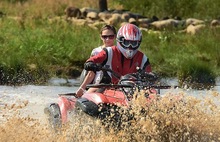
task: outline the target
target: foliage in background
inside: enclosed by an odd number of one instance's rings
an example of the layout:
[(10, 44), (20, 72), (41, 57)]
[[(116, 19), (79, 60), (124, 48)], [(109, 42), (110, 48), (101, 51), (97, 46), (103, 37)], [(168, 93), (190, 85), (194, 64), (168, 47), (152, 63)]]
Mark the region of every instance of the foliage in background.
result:
[[(34, 72), (39, 73), (45, 72), (46, 75), (48, 72), (53, 73), (49, 76), (62, 74), (62, 72), (53, 72), (56, 71), (72, 70), (78, 70), (77, 74), (69, 73), (74, 76), (79, 75), (83, 63), (90, 54), (90, 53), (93, 48), (98, 46), (101, 42), (99, 38), (99, 32), (88, 27), (73, 26), (73, 25), (66, 22), (55, 22), (51, 23), (46, 20), (30, 21), (25, 21), (21, 26), (20, 22), (5, 18), (6, 19), (2, 19), (0, 26), (3, 28), (0, 31), (0, 42), (1, 40), (0, 49), (1, 54), (0, 57), (0, 64), (5, 72), (16, 72), (21, 69), (24, 69), (33, 73)], [(65, 71), (64, 74), (68, 74)]]
[(4, 12), (5, 13), (9, 16), (23, 16), (35, 18), (46, 18), (56, 16), (60, 16), (65, 14), (65, 8), (69, 6), (73, 6), (81, 8), (84, 7), (98, 8), (98, 2), (95, 0), (82, 0), (84, 1), (78, 0), (1, 0), (0, 3), (0, 11)]
[[(220, 7), (220, 0), (161, 0), (146, 0), (142, 1), (138, 0), (108, 0), (108, 9), (126, 9), (130, 11), (134, 12), (150, 17), (155, 15), (161, 18), (167, 16), (172, 17), (179, 16), (185, 18), (190, 18), (190, 17), (203, 19), (208, 20), (215, 18), (220, 17), (219, 7)], [(98, 1), (96, 0), (39, 0), (0, 0), (0, 10), (10, 15), (19, 16), (23, 15), (27, 15), (35, 17), (44, 17), (62, 15), (64, 14), (64, 11), (67, 6), (73, 6), (81, 8), (84, 7), (88, 7), (98, 9)]]
[(220, 59), (219, 55), (220, 51), (220, 42), (217, 41), (220, 39), (220, 29), (217, 30), (205, 30), (200, 34), (195, 36), (187, 35), (182, 33), (174, 32), (163, 32), (158, 34), (152, 33), (143, 32), (143, 41), (141, 45), (141, 50), (145, 52), (149, 58), (152, 65), (153, 70), (157, 72), (160, 76), (167, 77), (178, 77), (181, 85), (189, 83), (191, 87), (196, 82), (202, 83), (207, 86), (215, 84), (215, 77), (220, 75), (219, 72), (219, 67)]
[(213, 87), (215, 84), (215, 80), (216, 76), (213, 71), (211, 67), (207, 64), (205, 64), (202, 62), (192, 58), (187, 59), (189, 60), (184, 60), (181, 64), (180, 62), (179, 68), (177, 72), (177, 75), (179, 79), (179, 82), (180, 86), (189, 86), (192, 88), (198, 88), (200, 89)]
[[(18, 82), (38, 81), (43, 82), (51, 76), (74, 76), (79, 75), (85, 61), (89, 57), (91, 50), (101, 44), (98, 31), (85, 26), (75, 26), (65, 21), (60, 20), (50, 21), (50, 17), (64, 16), (64, 9), (68, 6), (73, 5), (77, 7), (87, 7), (98, 8), (98, 3), (94, 0), (86, 0), (82, 1), (76, 0), (2, 0), (0, 3), (0, 11), (4, 12), (7, 16), (0, 18), (0, 72), (1, 80), (0, 84), (4, 82), (11, 84)], [(155, 33), (143, 32), (143, 40), (140, 48), (150, 59), (154, 71), (160, 75), (169, 77), (178, 76), (184, 76), (185, 79), (190, 74), (195, 76), (201, 70), (211, 76), (207, 77), (212, 79), (215, 75), (220, 75), (220, 41), (220, 33), (219, 29), (214, 30), (208, 29), (202, 31), (199, 35), (193, 36), (173, 31), (164, 31), (160, 33)], [(194, 0), (190, 1), (186, 0), (169, 0), (161, 1), (157, 0), (153, 1), (145, 0), (147, 1), (108, 0), (108, 5), (110, 9), (126, 9), (148, 16), (156, 15), (160, 17), (167, 16), (172, 16), (193, 17), (202, 19), (219, 16), (219, 0), (214, 0), (209, 1), (203, 0), (199, 1)]]
[(117, 2), (122, 5), (123, 5), (124, 8), (134, 12), (140, 13), (140, 14), (151, 17), (151, 16), (155, 15), (162, 18), (167, 16), (172, 17), (178, 16), (186, 18), (192, 17), (196, 18), (205, 19), (211, 19), (219, 17), (220, 15), (219, 9), (220, 5), (220, 1), (218, 0), (153, 0), (155, 1), (150, 0), (146, 0), (142, 1), (138, 0), (114, 0)]

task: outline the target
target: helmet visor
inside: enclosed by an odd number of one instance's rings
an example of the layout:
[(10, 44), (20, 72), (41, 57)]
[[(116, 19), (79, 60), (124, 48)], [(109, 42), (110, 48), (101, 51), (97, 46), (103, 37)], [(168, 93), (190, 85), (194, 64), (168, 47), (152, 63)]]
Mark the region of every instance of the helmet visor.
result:
[(139, 46), (139, 41), (135, 41), (127, 40), (123, 39), (121, 43), (124, 48), (127, 49), (125, 48), (130, 48), (134, 50), (138, 48)]

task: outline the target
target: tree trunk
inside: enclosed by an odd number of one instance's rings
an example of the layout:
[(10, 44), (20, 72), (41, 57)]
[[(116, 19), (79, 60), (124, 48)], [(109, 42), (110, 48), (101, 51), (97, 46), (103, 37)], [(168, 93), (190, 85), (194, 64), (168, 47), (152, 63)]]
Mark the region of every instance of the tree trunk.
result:
[(107, 11), (108, 9), (107, 4), (107, 0), (99, 0), (99, 8), (100, 12)]

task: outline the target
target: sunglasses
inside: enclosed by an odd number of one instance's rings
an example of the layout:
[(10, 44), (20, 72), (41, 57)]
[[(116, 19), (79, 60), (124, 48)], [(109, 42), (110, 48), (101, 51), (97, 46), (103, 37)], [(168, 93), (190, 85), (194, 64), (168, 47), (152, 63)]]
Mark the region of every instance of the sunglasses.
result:
[(139, 41), (135, 41), (125, 40), (126, 39), (122, 40), (121, 44), (122, 44), (124, 48), (130, 48), (130, 47), (135, 50), (136, 49), (139, 47)]
[(110, 39), (114, 39), (115, 37), (115, 35), (104, 35), (100, 36), (104, 39), (108, 39), (106, 38)]

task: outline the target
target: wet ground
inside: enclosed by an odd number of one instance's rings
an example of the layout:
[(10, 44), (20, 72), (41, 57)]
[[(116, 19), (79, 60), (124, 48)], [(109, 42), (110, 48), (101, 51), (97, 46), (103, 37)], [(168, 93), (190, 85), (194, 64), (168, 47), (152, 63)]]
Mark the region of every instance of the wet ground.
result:
[[(201, 90), (179, 89), (171, 89), (161, 90), (161, 95), (167, 96), (172, 95), (183, 95), (187, 104), (178, 103), (174, 112), (170, 110), (168, 114), (166, 107), (171, 103), (165, 99), (158, 104), (149, 109), (148, 117), (144, 118), (138, 118), (131, 128), (117, 132), (113, 131), (107, 131), (95, 120), (91, 120), (90, 125), (86, 124), (80, 120), (73, 125), (68, 125), (61, 135), (51, 132), (45, 116), (43, 112), (45, 106), (49, 103), (58, 101), (58, 94), (65, 93), (75, 92), (77, 88), (77, 80), (70, 80), (67, 82), (64, 80), (51, 79), (48, 86), (40, 86), (32, 85), (12, 87), (13, 86), (0, 86), (0, 119), (2, 123), (0, 125), (0, 142), (10, 141), (9, 142), (20, 141), (24, 142), (35, 141), (81, 141), (203, 141), (220, 141), (220, 111), (219, 107), (220, 97), (219, 99), (220, 86), (217, 86), (211, 90)], [(175, 81), (170, 81), (171, 85), (175, 85)], [(60, 85), (68, 84), (70, 86), (60, 86)], [(86, 119), (86, 123), (90, 122), (90, 120)], [(134, 136), (130, 136), (132, 132)]]

